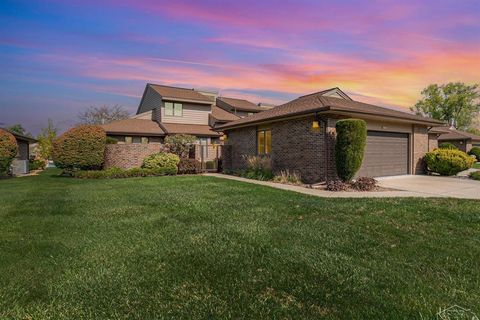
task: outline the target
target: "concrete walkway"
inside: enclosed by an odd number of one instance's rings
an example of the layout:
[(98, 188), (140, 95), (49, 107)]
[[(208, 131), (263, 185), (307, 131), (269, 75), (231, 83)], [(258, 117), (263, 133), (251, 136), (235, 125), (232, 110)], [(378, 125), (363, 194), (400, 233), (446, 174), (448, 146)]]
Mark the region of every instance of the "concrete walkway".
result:
[[(444, 196), (435, 194), (427, 193), (420, 191), (412, 191), (400, 190), (386, 191), (364, 192), (333, 192), (324, 190), (305, 188), (307, 187), (296, 186), (264, 181), (249, 179), (228, 175), (213, 173), (208, 173), (204, 176), (208, 176), (237, 181), (267, 186), (279, 189), (301, 193), (320, 197), (335, 198), (373, 198), (396, 197), (444, 197)], [(477, 182), (479, 187), (480, 187), (480, 183)]]

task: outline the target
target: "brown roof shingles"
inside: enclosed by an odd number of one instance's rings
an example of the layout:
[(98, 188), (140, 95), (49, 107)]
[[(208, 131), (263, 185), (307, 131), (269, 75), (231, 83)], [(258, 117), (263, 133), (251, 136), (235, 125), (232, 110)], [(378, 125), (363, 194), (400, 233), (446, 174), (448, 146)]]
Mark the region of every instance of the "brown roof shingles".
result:
[(260, 107), (253, 103), (247, 100), (243, 99), (232, 98), (226, 97), (218, 97), (217, 99), (223, 102), (231, 107), (241, 111), (249, 111), (258, 112), (262, 111), (267, 110), (267, 109)]
[(165, 133), (158, 124), (157, 122), (151, 120), (143, 119), (126, 119), (122, 120), (118, 120), (100, 126), (108, 133), (124, 134), (139, 135), (161, 136), (165, 135)]
[(214, 103), (213, 98), (202, 94), (198, 92), (193, 89), (180, 88), (154, 84), (148, 84), (149, 86), (162, 96), (163, 99), (177, 99), (207, 103)]
[(166, 130), (168, 134), (189, 134), (197, 136), (219, 136), (222, 135), (215, 131), (213, 131), (211, 127), (207, 125), (186, 124), (168, 123), (161, 123)]
[(453, 130), (453, 129), (448, 132), (449, 133), (441, 134), (438, 138), (438, 140), (444, 141), (449, 140), (467, 140), (480, 141), (480, 136), (466, 132), (458, 130)]
[(339, 112), (354, 113), (386, 117), (421, 122), (433, 125), (440, 125), (444, 122), (412, 114), (405, 112), (399, 111), (355, 101), (348, 100), (332, 97), (328, 97), (322, 96), (322, 92), (319, 93), (303, 96), (282, 105), (276, 107), (226, 124), (218, 127), (218, 130), (220, 130), (257, 123), (266, 122), (293, 116), (318, 112)]
[(232, 121), (240, 119), (240, 117), (236, 116), (236, 115), (225, 110), (217, 106), (213, 106), (212, 109), (211, 116), (215, 119), (219, 121)]

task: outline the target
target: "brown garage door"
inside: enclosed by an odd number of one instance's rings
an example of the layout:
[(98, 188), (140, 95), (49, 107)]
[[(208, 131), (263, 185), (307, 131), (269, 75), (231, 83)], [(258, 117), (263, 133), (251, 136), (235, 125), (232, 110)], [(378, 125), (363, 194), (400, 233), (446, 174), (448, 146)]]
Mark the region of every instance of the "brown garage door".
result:
[(362, 166), (357, 175), (358, 176), (380, 177), (384, 176), (408, 174), (408, 167), (409, 163), (408, 159), (409, 141), (409, 136), (405, 133), (384, 132), (374, 131), (368, 131), (367, 140), (364, 158)]

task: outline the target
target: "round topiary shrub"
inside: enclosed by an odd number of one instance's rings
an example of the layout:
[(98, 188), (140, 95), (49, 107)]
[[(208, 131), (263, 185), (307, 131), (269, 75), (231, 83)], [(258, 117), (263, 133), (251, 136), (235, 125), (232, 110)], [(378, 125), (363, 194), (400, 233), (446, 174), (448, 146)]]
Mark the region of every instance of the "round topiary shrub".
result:
[(14, 158), (17, 155), (18, 149), (17, 143), (15, 138), (12, 134), (7, 131), (0, 129), (0, 176), (8, 174), (9, 169)]
[(178, 155), (170, 153), (165, 153), (161, 152), (147, 156), (143, 161), (143, 168), (154, 169), (158, 169), (169, 168), (173, 169), (177, 172), (180, 159)]
[(337, 174), (340, 179), (348, 183), (355, 175), (361, 167), (363, 160), (367, 134), (366, 122), (359, 119), (346, 119), (337, 121), (336, 126), (336, 132), (337, 134), (335, 148), (335, 157)]
[(476, 160), (480, 162), (480, 147), (472, 147), (470, 151), (468, 153), (469, 155), (474, 156), (475, 156)]
[(441, 175), (448, 176), (455, 175), (460, 172), (471, 168), (475, 161), (474, 158), (462, 151), (453, 149), (434, 149), (436, 150), (427, 153), (424, 158), (428, 168), (432, 172), (437, 173)]
[(440, 149), (449, 149), (458, 150), (458, 149), (454, 144), (447, 142), (443, 142), (445, 143), (440, 143), (439, 146)]
[(83, 125), (71, 129), (60, 136), (53, 142), (53, 159), (56, 166), (68, 171), (80, 169), (83, 170), (90, 170), (101, 169), (104, 159), (104, 153), (106, 141), (106, 133), (101, 127), (92, 125)]

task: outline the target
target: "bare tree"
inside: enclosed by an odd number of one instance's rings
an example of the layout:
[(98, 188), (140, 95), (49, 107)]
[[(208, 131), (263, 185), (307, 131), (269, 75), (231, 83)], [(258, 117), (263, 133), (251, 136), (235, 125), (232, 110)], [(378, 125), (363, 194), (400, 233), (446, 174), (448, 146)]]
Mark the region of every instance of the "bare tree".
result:
[(87, 124), (96, 125), (105, 124), (113, 121), (118, 120), (129, 118), (129, 113), (123, 107), (118, 105), (112, 106), (105, 106), (97, 107), (91, 106), (84, 111), (79, 114), (78, 117), (81, 124)]

